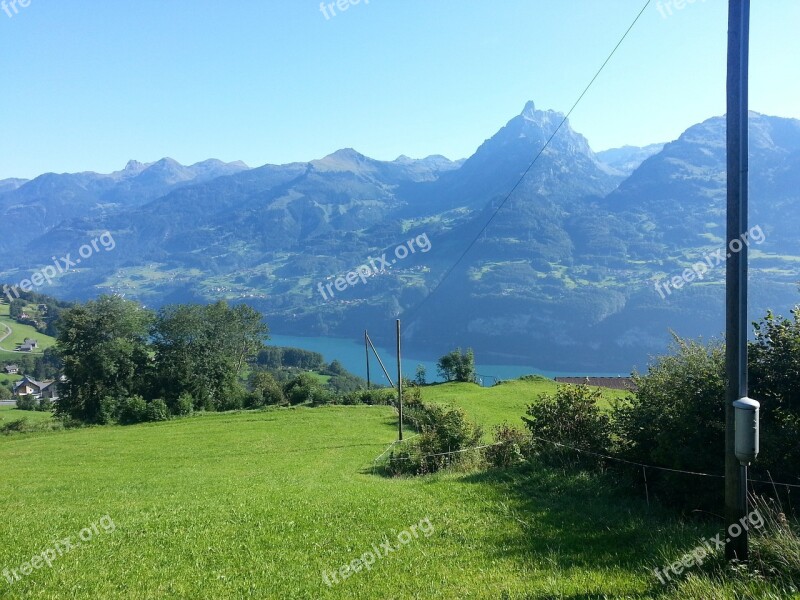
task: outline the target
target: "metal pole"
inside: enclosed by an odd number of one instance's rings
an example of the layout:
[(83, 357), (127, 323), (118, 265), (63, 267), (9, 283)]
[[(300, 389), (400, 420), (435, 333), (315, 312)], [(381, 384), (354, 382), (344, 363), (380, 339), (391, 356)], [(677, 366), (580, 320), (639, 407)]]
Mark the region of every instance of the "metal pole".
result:
[(389, 382), (391, 387), (394, 387), (394, 384), (389, 374), (372, 342), (371, 338), (367, 334), (367, 340), (375, 355), (386, 377)]
[[(735, 414), (732, 402), (748, 396), (747, 365), (747, 308), (748, 258), (744, 235), (748, 229), (748, 88), (750, 0), (729, 0), (728, 62), (727, 85), (727, 227), (726, 314), (726, 370), (727, 376), (725, 452), (725, 513), (728, 526), (736, 523), (747, 514), (747, 495), (746, 469), (741, 469), (735, 454)], [(736, 538), (729, 537), (726, 546), (726, 559), (748, 560), (748, 538), (746, 530)]]
[(403, 441), (403, 414), (402, 391), (402, 377), (401, 354), (401, 322), (398, 318), (396, 322), (397, 346), (397, 379), (399, 418), (399, 440)]
[(364, 335), (365, 348), (366, 362), (366, 373), (367, 387), (368, 391), (371, 388), (370, 371), (369, 348), (368, 343), (368, 332), (369, 331), (365, 330)]

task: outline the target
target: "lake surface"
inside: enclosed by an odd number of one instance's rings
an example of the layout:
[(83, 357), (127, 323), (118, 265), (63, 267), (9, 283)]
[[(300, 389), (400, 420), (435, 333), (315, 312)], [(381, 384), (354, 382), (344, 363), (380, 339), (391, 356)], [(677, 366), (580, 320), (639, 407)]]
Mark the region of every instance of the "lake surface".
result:
[[(366, 379), (366, 358), (364, 344), (348, 339), (321, 337), (306, 337), (279, 335), (271, 335), (268, 345), (293, 347), (321, 353), (327, 362), (337, 359), (351, 372)], [(600, 377), (627, 376), (629, 373), (570, 372), (547, 371), (531, 366), (483, 364), (478, 362), (476, 370), (485, 385), (493, 385), (496, 380), (515, 379), (525, 375), (541, 375), (549, 378), (560, 377), (595, 376)], [(403, 375), (410, 379), (414, 379), (418, 365), (422, 364), (426, 369), (428, 382), (441, 381), (437, 374), (436, 362), (415, 357), (413, 353), (403, 354)], [(396, 379), (397, 367), (395, 349), (390, 350), (376, 345), (377, 350), (392, 380)], [(370, 370), (372, 382), (380, 384), (389, 384), (374, 356), (370, 352)]]

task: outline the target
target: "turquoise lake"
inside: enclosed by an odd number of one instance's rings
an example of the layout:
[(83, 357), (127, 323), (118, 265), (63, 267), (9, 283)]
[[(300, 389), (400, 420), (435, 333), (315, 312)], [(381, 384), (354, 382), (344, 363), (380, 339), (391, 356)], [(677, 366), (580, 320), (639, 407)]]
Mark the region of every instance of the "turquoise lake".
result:
[[(366, 359), (364, 343), (348, 339), (321, 337), (306, 337), (279, 335), (271, 335), (268, 345), (293, 347), (321, 353), (327, 362), (337, 359), (351, 372), (366, 379)], [(476, 369), (484, 385), (493, 385), (496, 380), (515, 379), (525, 375), (535, 374), (551, 378), (559, 376), (626, 376), (630, 373), (586, 372), (561, 372), (538, 369), (534, 366), (485, 364), (478, 360)], [(418, 365), (422, 364), (426, 369), (428, 382), (440, 380), (437, 374), (436, 362), (415, 357), (413, 353), (403, 354), (403, 375), (413, 380)], [(395, 350), (375, 346), (392, 380), (396, 379), (397, 364)], [(370, 369), (372, 382), (389, 385), (374, 355), (370, 354)]]

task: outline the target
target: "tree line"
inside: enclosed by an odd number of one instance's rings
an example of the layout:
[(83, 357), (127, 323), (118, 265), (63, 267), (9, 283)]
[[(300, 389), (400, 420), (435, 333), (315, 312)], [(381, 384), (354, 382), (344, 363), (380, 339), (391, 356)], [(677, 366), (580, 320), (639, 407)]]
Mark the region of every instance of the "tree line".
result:
[(116, 296), (102, 296), (95, 300), (62, 311), (58, 325), (57, 348), (65, 380), (60, 386), (55, 414), (87, 423), (100, 424), (116, 421), (144, 420), (142, 412), (147, 411), (154, 420), (169, 414), (185, 414), (193, 410), (225, 410), (242, 407), (246, 390), (240, 385), (240, 377), (249, 363), (264, 346), (269, 330), (259, 313), (247, 305), (230, 306), (224, 302), (207, 305), (187, 305), (169, 306), (155, 312)]

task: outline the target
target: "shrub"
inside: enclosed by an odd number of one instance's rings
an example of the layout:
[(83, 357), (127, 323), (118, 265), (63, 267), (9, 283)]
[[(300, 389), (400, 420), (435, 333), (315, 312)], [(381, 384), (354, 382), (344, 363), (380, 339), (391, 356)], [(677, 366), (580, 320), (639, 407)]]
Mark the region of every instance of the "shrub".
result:
[(48, 412), (53, 410), (54, 404), (52, 400), (48, 398), (43, 397), (38, 400), (37, 405), (35, 409), (41, 412)]
[(532, 436), (532, 448), (542, 457), (553, 458), (572, 463), (592, 463), (597, 461), (575, 451), (555, 446), (554, 442), (582, 450), (605, 452), (610, 445), (611, 433), (611, 425), (609, 416), (603, 413), (598, 405), (602, 395), (600, 391), (584, 385), (566, 385), (558, 387), (555, 395), (542, 394), (536, 402), (527, 408), (527, 417), (522, 417)]
[(526, 453), (530, 451), (530, 440), (525, 432), (506, 423), (496, 427), (494, 433), (494, 445), (487, 447), (484, 452), (485, 459), (490, 466), (506, 468), (523, 461)]
[(38, 403), (37, 399), (29, 395), (17, 397), (16, 404), (17, 409), (25, 411), (36, 411), (38, 407)]
[(191, 414), (194, 408), (194, 398), (187, 392), (185, 392), (176, 399), (169, 402), (168, 406), (171, 413), (176, 416), (185, 416)]
[(13, 433), (26, 432), (28, 424), (27, 418), (21, 418), (4, 424), (0, 426), (0, 433), (7, 435)]
[(147, 404), (147, 420), (153, 422), (159, 422), (169, 420), (169, 410), (164, 400), (160, 399), (156, 399)]
[(797, 439), (800, 428), (800, 306), (792, 311), (792, 319), (777, 317), (771, 313), (759, 322), (754, 324), (755, 336), (754, 342), (749, 345), (750, 396), (761, 402), (761, 452), (756, 466), (760, 472), (769, 470), (775, 479), (785, 481), (797, 478), (797, 467), (800, 463), (800, 444)]
[(392, 389), (376, 388), (378, 389), (361, 390), (350, 392), (342, 395), (339, 399), (340, 403), (346, 405), (354, 405), (358, 404), (373, 405), (389, 405), (393, 403), (396, 397), (396, 392)]
[(302, 373), (289, 381), (284, 388), (284, 394), (289, 404), (294, 405), (313, 402), (316, 392), (320, 386), (318, 380), (306, 373)]
[(246, 401), (246, 406), (253, 409), (271, 405), (282, 405), (287, 403), (282, 388), (275, 379), (273, 375), (265, 371), (256, 371), (250, 378), (250, 385), (251, 391), (248, 395)]
[(234, 385), (227, 390), (222, 397), (217, 399), (216, 406), (216, 410), (221, 411), (241, 410), (245, 405), (249, 395), (243, 388), (238, 385)]
[(128, 425), (139, 423), (146, 421), (148, 417), (148, 406), (143, 397), (137, 395), (125, 398), (119, 404), (119, 414), (118, 419), (121, 424)]
[(456, 453), (479, 445), (483, 433), (481, 428), (468, 419), (461, 408), (444, 407), (439, 405), (425, 405), (412, 396), (411, 402), (413, 421), (418, 424), (421, 431), (420, 435), (408, 444), (407, 449), (390, 454), (388, 469), (391, 474), (423, 474), (435, 472), (443, 468), (475, 459), (463, 453)]

